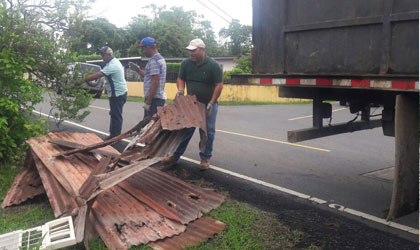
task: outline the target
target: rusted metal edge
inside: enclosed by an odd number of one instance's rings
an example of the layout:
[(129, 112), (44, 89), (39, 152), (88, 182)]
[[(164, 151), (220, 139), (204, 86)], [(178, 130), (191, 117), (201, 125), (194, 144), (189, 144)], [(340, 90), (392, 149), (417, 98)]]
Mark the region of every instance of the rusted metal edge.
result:
[(23, 169), (18, 173), (9, 189), (7, 194), (2, 203), (2, 208), (9, 207), (7, 206), (17, 205), (25, 201), (46, 192), (42, 184), (42, 182), (34, 164), (34, 161), (30, 150), (28, 150), (26, 159), (24, 165)]
[(115, 170), (111, 172), (99, 174), (95, 174), (93, 178), (96, 180), (92, 182), (93, 187), (84, 193), (84, 198), (88, 196), (87, 201), (92, 199), (101, 193), (114, 186), (125, 180), (135, 174), (143, 170), (160, 162), (163, 158), (155, 158), (138, 162), (137, 162), (119, 169)]
[(212, 191), (206, 190), (199, 187), (186, 183), (179, 179), (171, 176), (158, 170), (149, 167), (140, 174), (134, 175), (118, 185), (125, 190), (138, 200), (146, 204), (161, 214), (167, 217), (185, 224), (189, 223), (200, 217), (205, 213), (220, 206), (224, 201), (224, 196)]
[(132, 246), (144, 244), (168, 237), (178, 235), (186, 230), (186, 226), (172, 220), (168, 219), (134, 198), (134, 197), (122, 189), (118, 186), (114, 186), (98, 196), (96, 201), (92, 208), (93, 214), (96, 222), (94, 226), (106, 245), (110, 249), (127, 249)]
[(151, 248), (158, 250), (181, 250), (187, 247), (193, 246), (205, 241), (224, 230), (226, 224), (207, 216), (199, 218), (188, 225), (186, 231), (179, 235), (154, 242), (148, 244)]
[(32, 150), (32, 155), (37, 169), (40, 176), (48, 198), (51, 206), (53, 210), (55, 217), (59, 217), (65, 214), (70, 216), (73, 211), (73, 209), (78, 208), (78, 205), (73, 197), (71, 197), (69, 193), (64, 189), (54, 176), (51, 174), (47, 168)]

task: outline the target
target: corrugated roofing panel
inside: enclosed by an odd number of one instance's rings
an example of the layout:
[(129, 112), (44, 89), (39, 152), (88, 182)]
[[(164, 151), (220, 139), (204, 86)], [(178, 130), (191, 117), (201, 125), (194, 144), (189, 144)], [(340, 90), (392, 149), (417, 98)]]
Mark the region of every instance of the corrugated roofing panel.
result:
[[(200, 217), (205, 213), (219, 206), (225, 200), (222, 195), (186, 183), (178, 179), (151, 168), (147, 168), (99, 195), (92, 207), (94, 226), (107, 246), (111, 249), (126, 249), (134, 245), (145, 244), (149, 242), (179, 234), (185, 230), (184, 224), (191, 222)], [(55, 157), (56, 154), (64, 151), (60, 146), (50, 143), (50, 139), (56, 138), (85, 145), (90, 145), (103, 141), (94, 134), (71, 133), (63, 132), (61, 133), (52, 133), (47, 136), (28, 140), (34, 155), (31, 162), (32, 170), (28, 169), (22, 171), (21, 177), (14, 182), (27, 185), (38, 179), (40, 183), (40, 175), (56, 216), (71, 212), (76, 205), (75, 197), (79, 196), (79, 190), (99, 161), (89, 153), (80, 152), (67, 157)], [(189, 96), (177, 98), (175, 105), (168, 105), (174, 118), (165, 121), (169, 129), (181, 128), (175, 131), (163, 130), (159, 121), (150, 126), (147, 142), (147, 147), (131, 149), (134, 154), (128, 154), (135, 161), (139, 159), (134, 157), (142, 156), (148, 158), (171, 155), (175, 150), (184, 137), (187, 127), (193, 126), (205, 128), (204, 106), (196, 101), (194, 97)], [(11, 191), (11, 196), (19, 198), (26, 196), (15, 189)], [(108, 146), (101, 149), (118, 154), (116, 150)], [(199, 242), (193, 237), (190, 242)], [(34, 168), (35, 161), (38, 172)]]
[[(76, 133), (60, 132), (62, 133), (50, 133), (49, 136), (29, 139), (28, 142), (34, 152), (51, 173), (71, 196), (75, 197), (79, 195), (79, 189), (89, 175), (91, 171), (90, 169), (95, 167), (98, 162), (95, 158), (89, 157), (88, 165), (85, 160), (80, 160), (84, 158), (73, 155), (67, 159), (63, 157), (54, 157), (54, 155), (63, 151), (64, 151), (60, 146), (47, 142), (51, 138), (58, 138), (86, 145), (97, 143), (102, 141), (99, 137), (94, 134)], [(120, 154), (119, 152), (109, 146), (103, 148), (103, 150), (108, 150), (111, 152)]]
[[(202, 129), (206, 131), (205, 105), (197, 101), (195, 96), (188, 95), (186, 96), (180, 96), (175, 99), (173, 103), (162, 107), (158, 107), (158, 120), (152, 124), (145, 127), (137, 141), (139, 143), (146, 143), (145, 147), (141, 149), (134, 149), (130, 152), (125, 152), (123, 159), (129, 162), (146, 158), (171, 156), (182, 141), (187, 131), (186, 129), (194, 127)], [(204, 146), (207, 139), (206, 133), (200, 141), (200, 149), (204, 151)]]
[(160, 118), (162, 124), (162, 128), (166, 130), (179, 130), (185, 128), (198, 127), (204, 129), (206, 132), (206, 123), (205, 108), (204, 104), (198, 102), (195, 96), (189, 95), (184, 96), (179, 96), (175, 99), (173, 103), (164, 107), (158, 107), (158, 115)]
[(213, 237), (213, 235), (220, 233), (226, 226), (225, 224), (210, 217), (202, 217), (189, 224), (185, 232), (179, 235), (170, 238), (166, 238), (149, 244), (149, 246), (157, 250), (181, 250), (187, 247), (191, 247), (207, 240), (208, 239)]
[(179, 223), (164, 217), (140, 202), (119, 187), (114, 187), (99, 195), (92, 209), (94, 216), (96, 219), (95, 228), (109, 249), (127, 249), (131, 246), (143, 244), (179, 234), (185, 231), (186, 227)]
[(49, 201), (54, 213), (55, 217), (63, 216), (63, 214), (70, 215), (75, 208), (79, 208), (74, 198), (68, 194), (68, 193), (61, 185), (57, 180), (49, 171), (35, 154), (33, 157), (40, 176), (42, 180), (42, 183), (46, 191)]
[(225, 197), (213, 191), (208, 190), (186, 183), (179, 179), (152, 168), (148, 168), (139, 173), (134, 175), (118, 185), (135, 197), (165, 216), (180, 222), (186, 224), (200, 217), (205, 213), (221, 205)]
[(19, 204), (29, 199), (41, 194), (45, 193), (44, 187), (43, 187), (41, 179), (34, 164), (33, 165), (32, 156), (28, 152), (24, 167), (21, 171), (15, 178), (5, 198), (2, 203), (2, 207), (4, 208), (8, 206), (15, 205)]

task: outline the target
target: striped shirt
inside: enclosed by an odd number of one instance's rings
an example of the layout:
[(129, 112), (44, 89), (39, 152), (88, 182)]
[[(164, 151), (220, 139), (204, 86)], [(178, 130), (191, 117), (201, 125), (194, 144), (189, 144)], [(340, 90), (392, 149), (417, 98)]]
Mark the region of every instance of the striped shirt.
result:
[(166, 94), (164, 91), (166, 79), (166, 62), (164, 58), (158, 53), (151, 58), (149, 60), (145, 68), (144, 85), (144, 90), (145, 98), (147, 98), (149, 94), (149, 90), (152, 84), (152, 76), (157, 75), (159, 75), (159, 84), (153, 97), (153, 98), (164, 99), (166, 100)]

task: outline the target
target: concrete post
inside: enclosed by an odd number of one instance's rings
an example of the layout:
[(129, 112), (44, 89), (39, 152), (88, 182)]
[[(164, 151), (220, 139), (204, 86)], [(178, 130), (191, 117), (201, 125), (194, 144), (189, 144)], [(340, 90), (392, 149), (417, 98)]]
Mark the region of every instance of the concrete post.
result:
[(396, 96), (395, 129), (395, 168), (393, 186), (391, 205), (387, 220), (391, 220), (418, 210), (419, 206), (419, 182), (418, 184), (419, 173), (419, 106), (418, 95), (411, 95), (405, 94)]

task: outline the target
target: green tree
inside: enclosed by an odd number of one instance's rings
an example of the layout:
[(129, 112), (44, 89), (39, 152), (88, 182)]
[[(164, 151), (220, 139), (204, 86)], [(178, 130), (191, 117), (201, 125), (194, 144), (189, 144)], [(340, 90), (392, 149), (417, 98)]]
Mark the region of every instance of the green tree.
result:
[(243, 72), (241, 73), (251, 73), (252, 71), (252, 54), (250, 53), (247, 54), (242, 56), (236, 61), (236, 64), (234, 68), (239, 69)]
[[(115, 52), (118, 51), (124, 56), (128, 55), (127, 49), (130, 45), (128, 39), (128, 35), (125, 29), (119, 28), (114, 25), (104, 18), (98, 18), (93, 20), (87, 20), (83, 22), (79, 29), (73, 30), (73, 36), (81, 37), (80, 41), (73, 43), (71, 47), (72, 51), (76, 52), (81, 55), (88, 55), (96, 53), (97, 49), (98, 49), (106, 45), (112, 48)], [(75, 30), (77, 33), (75, 34)]]
[(222, 28), (219, 33), (219, 35), (227, 40), (226, 45), (231, 55), (238, 56), (243, 55), (249, 53), (252, 45), (252, 30), (251, 26), (247, 25), (241, 25), (239, 20), (233, 19), (228, 28)]
[[(189, 55), (185, 48), (191, 40), (197, 37), (203, 39), (207, 47), (207, 51), (210, 56), (218, 55), (220, 49), (215, 39), (215, 35), (212, 30), (211, 23), (204, 19), (202, 15), (198, 15), (195, 11), (184, 11), (182, 7), (173, 7), (168, 10), (165, 6), (159, 7), (155, 5), (150, 5), (144, 8), (145, 12), (150, 13), (151, 17), (140, 15), (133, 18), (127, 28), (131, 42), (135, 43), (145, 37), (150, 36), (155, 38), (160, 52), (164, 57), (185, 57)], [(133, 53), (133, 44), (130, 48), (130, 54)], [(137, 53), (141, 54), (140, 49)]]
[[(14, 158), (23, 147), (26, 139), (45, 132), (45, 121), (35, 118), (33, 114), (34, 106), (42, 101), (45, 88), (53, 88), (58, 82), (66, 82), (71, 76), (67, 73), (67, 63), (71, 61), (73, 56), (68, 48), (73, 41), (72, 37), (65, 35), (65, 31), (71, 31), (72, 27), (77, 27), (83, 19), (83, 12), (87, 8), (84, 0), (57, 0), (53, 1), (43, 0), (30, 0), (12, 1), (0, 0), (0, 132), (0, 162)], [(69, 118), (82, 119), (89, 113), (83, 112), (79, 114), (79, 109), (88, 106), (90, 96), (82, 91), (73, 88), (67, 92), (74, 97), (63, 96), (51, 98), (51, 104), (55, 109), (50, 112), (59, 119)], [(69, 101), (64, 105), (60, 105), (64, 100)]]
[(237, 59), (235, 67), (232, 70), (224, 72), (224, 77), (223, 79), (224, 83), (228, 84), (231, 83), (231, 74), (235, 74), (252, 73), (252, 57), (251, 53), (247, 53), (249, 54), (242, 56), (238, 59)]

